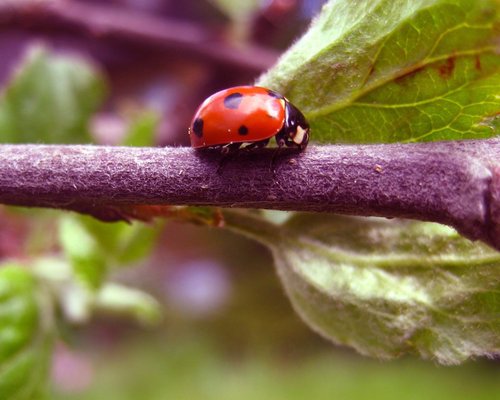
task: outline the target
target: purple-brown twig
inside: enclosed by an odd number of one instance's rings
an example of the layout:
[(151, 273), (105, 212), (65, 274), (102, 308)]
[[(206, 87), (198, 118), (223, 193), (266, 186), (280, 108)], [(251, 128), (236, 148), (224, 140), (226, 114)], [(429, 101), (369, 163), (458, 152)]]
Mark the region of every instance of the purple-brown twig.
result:
[(201, 205), (342, 213), (367, 216), (402, 217), (438, 222), (452, 226), (468, 238), (481, 240), (500, 250), (500, 138), (490, 140), (410, 144), (311, 146), (301, 153), (292, 152), (280, 155), (274, 171), (270, 169), (273, 149), (240, 152), (219, 171), (220, 155), (215, 152), (201, 152), (188, 148), (135, 148), (92, 146), (20, 145), (0, 145), (0, 203), (15, 205), (69, 209), (96, 215), (105, 208), (135, 205)]

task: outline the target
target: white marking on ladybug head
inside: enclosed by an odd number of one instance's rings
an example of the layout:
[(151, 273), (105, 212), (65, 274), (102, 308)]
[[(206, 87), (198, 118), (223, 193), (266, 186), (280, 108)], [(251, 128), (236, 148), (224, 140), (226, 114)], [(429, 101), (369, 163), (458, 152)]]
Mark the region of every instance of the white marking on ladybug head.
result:
[(298, 126), (294, 136), (293, 137), (293, 142), (299, 145), (302, 144), (302, 143), (307, 132), (307, 130), (302, 128), (300, 125)]

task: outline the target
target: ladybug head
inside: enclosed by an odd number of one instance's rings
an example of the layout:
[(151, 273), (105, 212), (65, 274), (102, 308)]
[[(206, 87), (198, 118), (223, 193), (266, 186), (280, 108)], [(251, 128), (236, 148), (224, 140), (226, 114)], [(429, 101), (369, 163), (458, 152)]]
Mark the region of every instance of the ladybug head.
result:
[(309, 134), (310, 128), (308, 123), (303, 114), (292, 104), (286, 100), (285, 109), (285, 113), (286, 115), (284, 124), (282, 130), (278, 133), (276, 138), (279, 146), (297, 147), (303, 149), (307, 146), (309, 139)]

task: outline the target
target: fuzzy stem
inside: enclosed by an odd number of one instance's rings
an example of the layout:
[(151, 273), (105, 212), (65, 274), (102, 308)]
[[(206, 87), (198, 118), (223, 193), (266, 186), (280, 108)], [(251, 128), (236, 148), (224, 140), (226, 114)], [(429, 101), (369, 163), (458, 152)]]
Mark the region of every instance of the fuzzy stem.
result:
[(500, 138), (479, 141), (443, 142), (412, 144), (310, 146), (303, 152), (283, 151), (272, 169), (273, 149), (242, 151), (221, 163), (221, 155), (214, 151), (196, 151), (190, 148), (137, 148), (90, 146), (24, 145), (0, 145), (0, 204), (60, 208), (96, 214), (93, 210), (132, 205), (208, 205), (212, 206), (344, 213), (365, 216), (403, 217), (442, 223), (452, 226), (468, 238), (481, 240), (500, 250)]

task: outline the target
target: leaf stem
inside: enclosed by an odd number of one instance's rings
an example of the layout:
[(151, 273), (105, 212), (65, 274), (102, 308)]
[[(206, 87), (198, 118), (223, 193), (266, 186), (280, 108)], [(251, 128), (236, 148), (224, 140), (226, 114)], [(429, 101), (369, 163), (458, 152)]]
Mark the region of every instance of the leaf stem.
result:
[[(92, 214), (103, 219), (120, 219), (120, 207), (138, 205), (199, 205), (238, 208), (253, 208), (340, 213), (367, 216), (401, 217), (437, 222), (452, 226), (468, 238), (481, 240), (500, 250), (500, 138), (474, 141), (373, 145), (309, 146), (305, 152), (282, 151), (272, 171), (273, 149), (242, 151), (221, 165), (221, 154), (215, 151), (196, 151), (190, 148), (175, 147), (161, 148), (138, 148), (91, 146), (23, 145), (0, 145), (0, 203), (23, 206), (61, 208)], [(108, 211), (115, 212), (115, 218), (105, 218)]]

